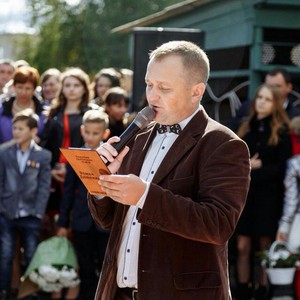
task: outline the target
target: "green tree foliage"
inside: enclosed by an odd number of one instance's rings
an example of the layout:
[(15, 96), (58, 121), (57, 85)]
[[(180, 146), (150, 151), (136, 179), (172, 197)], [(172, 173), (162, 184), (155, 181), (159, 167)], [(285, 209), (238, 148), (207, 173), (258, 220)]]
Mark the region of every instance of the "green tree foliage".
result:
[(103, 67), (131, 67), (130, 57), (128, 52), (129, 34), (112, 34), (111, 29), (137, 19), (156, 12), (169, 5), (180, 2), (180, 0), (80, 0), (76, 5), (67, 4), (71, 2), (64, 0), (27, 0), (28, 5), (31, 9), (32, 13), (32, 23), (38, 30), (37, 39), (25, 39), (22, 43), (22, 57), (28, 61), (42, 72), (48, 68), (52, 67), (56, 67), (63, 70), (67, 67), (74, 66), (80, 67), (90, 74), (93, 74)]

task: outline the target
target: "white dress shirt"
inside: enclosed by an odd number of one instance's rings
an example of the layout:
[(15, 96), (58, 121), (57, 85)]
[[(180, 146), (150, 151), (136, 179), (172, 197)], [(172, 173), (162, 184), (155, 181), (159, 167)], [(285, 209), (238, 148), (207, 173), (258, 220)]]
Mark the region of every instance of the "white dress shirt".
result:
[[(149, 189), (150, 183), (165, 156), (177, 138), (178, 134), (166, 132), (162, 134), (157, 133), (149, 148), (142, 167), (139, 177), (146, 182), (147, 188), (136, 206), (130, 206), (123, 224), (121, 240), (118, 256), (118, 260), (117, 283), (120, 288), (128, 287), (133, 288), (138, 288), (137, 281), (139, 247), (141, 224), (138, 222), (136, 217), (138, 209), (143, 207)], [(198, 108), (191, 116), (179, 123), (182, 129), (183, 129), (192, 118), (199, 110)]]
[[(20, 173), (23, 174), (25, 170), (27, 164), (28, 167), (29, 166), (33, 163), (35, 163), (37, 168), (38, 166), (39, 168), (39, 163), (33, 162), (29, 160), (28, 161), (31, 152), (35, 144), (33, 140), (32, 140), (27, 150), (23, 152), (20, 148), (19, 145), (16, 145), (17, 149), (16, 156), (17, 154), (17, 160), (19, 168)], [(19, 208), (16, 214), (16, 218), (20, 217), (24, 217), (29, 216), (29, 213), (24, 209), (24, 205), (23, 201), (19, 201), (19, 205), (18, 203)], [(39, 215), (38, 217), (42, 218), (43, 217)]]

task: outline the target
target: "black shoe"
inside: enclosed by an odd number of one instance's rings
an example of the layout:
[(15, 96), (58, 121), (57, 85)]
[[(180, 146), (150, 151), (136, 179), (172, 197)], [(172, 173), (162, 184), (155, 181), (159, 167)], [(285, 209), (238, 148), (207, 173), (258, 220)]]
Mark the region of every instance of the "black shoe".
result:
[(1, 290), (0, 293), (0, 300), (8, 300), (8, 296), (9, 296), (7, 291), (5, 290)]

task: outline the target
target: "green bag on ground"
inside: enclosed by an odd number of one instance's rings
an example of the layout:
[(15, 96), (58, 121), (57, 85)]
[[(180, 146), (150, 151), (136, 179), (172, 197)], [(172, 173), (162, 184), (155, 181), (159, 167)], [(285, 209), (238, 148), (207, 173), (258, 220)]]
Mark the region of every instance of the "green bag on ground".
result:
[(25, 278), (34, 270), (38, 268), (39, 266), (44, 265), (50, 265), (61, 266), (66, 265), (72, 267), (76, 269), (78, 265), (76, 255), (73, 247), (70, 241), (65, 237), (57, 237), (55, 236), (44, 241), (39, 244), (31, 261), (24, 275)]
[(38, 290), (38, 286), (30, 281), (28, 277), (31, 272), (37, 269), (42, 265), (63, 266), (68, 266), (77, 269), (78, 265), (77, 258), (73, 247), (70, 241), (65, 237), (57, 237), (55, 236), (44, 241), (39, 244), (29, 265), (25, 273), (21, 279), (21, 286), (20, 286), (18, 298), (22, 298), (35, 292)]

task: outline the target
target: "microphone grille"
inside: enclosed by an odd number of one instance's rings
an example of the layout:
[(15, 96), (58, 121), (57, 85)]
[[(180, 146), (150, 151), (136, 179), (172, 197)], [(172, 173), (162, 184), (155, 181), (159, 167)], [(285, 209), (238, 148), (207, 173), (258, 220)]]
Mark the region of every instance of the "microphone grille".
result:
[(147, 107), (143, 108), (137, 115), (134, 121), (134, 122), (138, 127), (142, 129), (144, 128), (153, 120), (155, 113), (152, 108), (151, 109), (148, 105)]

